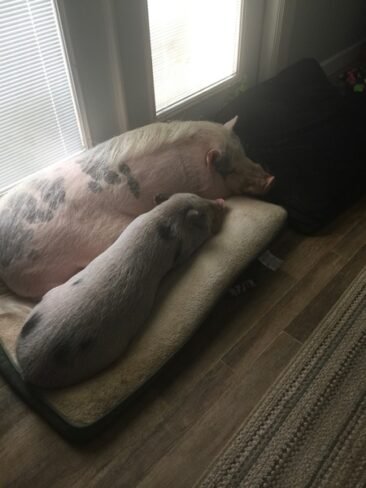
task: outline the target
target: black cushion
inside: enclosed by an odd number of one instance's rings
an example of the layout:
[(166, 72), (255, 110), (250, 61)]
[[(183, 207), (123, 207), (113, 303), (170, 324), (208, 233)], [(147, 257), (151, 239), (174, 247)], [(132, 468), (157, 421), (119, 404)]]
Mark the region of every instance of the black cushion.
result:
[(276, 176), (276, 184), (267, 196), (267, 200), (284, 206), (289, 214), (289, 223), (297, 230), (304, 233), (313, 233), (325, 225), (343, 209), (355, 201), (365, 191), (366, 161), (365, 141), (363, 136), (366, 126), (362, 116), (366, 112), (361, 108), (365, 103), (365, 97), (359, 97), (357, 101), (342, 96), (328, 80), (317, 61), (312, 59), (305, 59), (286, 69), (275, 77), (252, 88), (236, 97), (219, 113), (216, 119), (223, 123), (237, 114), (240, 118), (234, 130), (240, 137), (249, 157), (262, 165)]

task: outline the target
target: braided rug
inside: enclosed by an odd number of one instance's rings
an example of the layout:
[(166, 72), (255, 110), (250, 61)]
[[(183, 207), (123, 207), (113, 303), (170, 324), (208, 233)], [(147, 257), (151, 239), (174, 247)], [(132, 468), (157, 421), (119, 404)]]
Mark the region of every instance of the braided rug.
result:
[(202, 488), (223, 487), (314, 488), (366, 488), (366, 272), (365, 268), (322, 321), (286, 371), (235, 436), (198, 485)]

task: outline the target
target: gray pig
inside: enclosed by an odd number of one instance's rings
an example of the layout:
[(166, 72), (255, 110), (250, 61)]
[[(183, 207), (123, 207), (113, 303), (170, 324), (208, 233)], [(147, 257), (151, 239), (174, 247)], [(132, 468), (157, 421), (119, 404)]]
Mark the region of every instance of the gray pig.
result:
[(33, 310), (23, 327), (18, 338), (16, 350), (18, 362), (25, 380), (38, 386), (47, 388), (67, 386), (89, 378), (108, 366), (120, 356), (149, 316), (160, 281), (173, 266), (184, 261), (207, 239), (219, 230), (224, 214), (224, 201), (220, 199), (215, 201), (209, 200), (190, 194), (176, 194), (153, 209), (135, 219), (112, 245), (95, 259), (83, 270), (61, 285), (48, 292)]

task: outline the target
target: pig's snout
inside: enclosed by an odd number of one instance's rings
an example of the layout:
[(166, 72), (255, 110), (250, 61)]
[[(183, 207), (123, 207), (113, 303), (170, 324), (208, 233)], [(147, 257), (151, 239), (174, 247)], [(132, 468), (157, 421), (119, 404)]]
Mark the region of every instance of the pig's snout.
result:
[(275, 179), (273, 175), (266, 174), (249, 182), (245, 184), (241, 187), (241, 194), (257, 195), (261, 195), (266, 194), (270, 190), (274, 183)]
[(213, 234), (216, 234), (220, 229), (222, 225), (226, 210), (227, 210), (224, 199), (220, 198), (213, 201), (212, 202), (211, 212), (211, 217), (210, 219), (211, 223), (210, 227)]
[(266, 178), (264, 185), (264, 192), (268, 192), (272, 187), (274, 183), (275, 179), (276, 178), (272, 175), (268, 175)]
[(247, 188), (247, 193), (254, 195), (261, 195), (265, 194), (271, 189), (273, 185), (275, 180), (274, 176), (266, 173), (262, 178), (253, 183), (253, 185), (250, 185), (248, 189)]
[(226, 177), (226, 183), (228, 187), (232, 192), (232, 194), (240, 195), (244, 194), (253, 195), (262, 195), (268, 192), (272, 187), (276, 178), (259, 164), (254, 162), (247, 157), (239, 163), (238, 163), (234, 172)]
[(216, 199), (215, 201), (219, 208), (224, 209), (225, 207), (225, 200), (221, 198)]

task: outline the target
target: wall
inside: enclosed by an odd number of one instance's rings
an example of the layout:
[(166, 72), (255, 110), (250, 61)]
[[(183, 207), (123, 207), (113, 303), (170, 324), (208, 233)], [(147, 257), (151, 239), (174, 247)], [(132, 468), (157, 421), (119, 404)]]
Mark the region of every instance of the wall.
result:
[[(304, 57), (314, 57), (320, 62), (328, 59), (358, 42), (366, 38), (366, 0), (295, 0), (296, 6), (293, 13), (292, 24), (287, 49), (287, 63), (290, 64)], [(290, 5), (294, 0), (288, 0)]]

